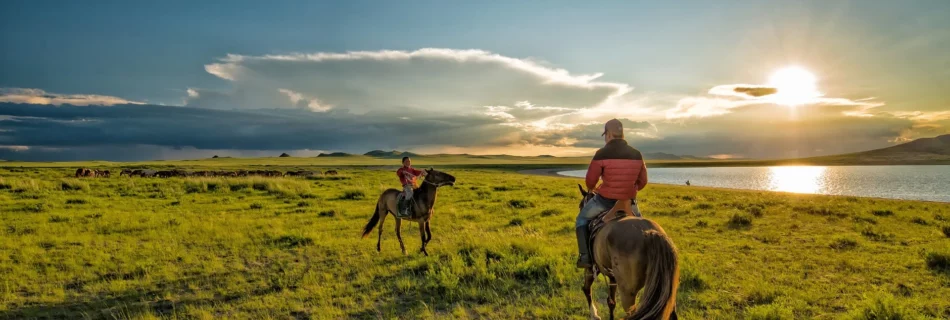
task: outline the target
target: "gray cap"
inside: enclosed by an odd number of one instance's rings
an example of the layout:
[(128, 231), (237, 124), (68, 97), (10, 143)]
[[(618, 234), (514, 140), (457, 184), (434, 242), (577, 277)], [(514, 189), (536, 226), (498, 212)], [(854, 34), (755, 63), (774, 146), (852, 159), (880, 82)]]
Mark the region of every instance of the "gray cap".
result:
[(605, 136), (609, 131), (613, 136), (618, 137), (623, 137), (623, 126), (620, 120), (616, 119), (612, 119), (607, 121), (604, 127), (604, 131), (601, 136)]

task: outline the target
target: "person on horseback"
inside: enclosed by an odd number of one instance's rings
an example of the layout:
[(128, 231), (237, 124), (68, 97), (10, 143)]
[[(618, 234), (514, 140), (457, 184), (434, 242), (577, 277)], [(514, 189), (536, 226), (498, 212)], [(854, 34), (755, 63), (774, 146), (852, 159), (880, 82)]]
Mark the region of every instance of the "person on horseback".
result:
[(399, 208), (400, 212), (400, 216), (408, 216), (408, 211), (415, 186), (415, 181), (417, 177), (425, 176), (427, 171), (415, 169), (411, 167), (411, 159), (408, 157), (402, 157), (402, 164), (403, 166), (398, 169), (396, 173), (400, 180), (400, 182), (403, 187), (403, 191), (400, 195), (401, 203), (402, 204)]
[[(596, 194), (580, 211), (576, 218), (575, 229), (578, 244), (579, 256), (577, 263), (577, 268), (589, 268), (593, 265), (589, 250), (590, 232), (588, 228), (589, 222), (603, 212), (613, 207), (618, 200), (631, 199), (633, 216), (642, 217), (636, 202), (636, 194), (647, 185), (647, 172), (641, 152), (631, 146), (624, 140), (623, 125), (619, 120), (613, 119), (606, 122), (603, 134), (605, 141), (605, 146), (596, 152), (589, 166), (586, 176), (586, 187)], [(598, 188), (598, 180), (604, 180)]]

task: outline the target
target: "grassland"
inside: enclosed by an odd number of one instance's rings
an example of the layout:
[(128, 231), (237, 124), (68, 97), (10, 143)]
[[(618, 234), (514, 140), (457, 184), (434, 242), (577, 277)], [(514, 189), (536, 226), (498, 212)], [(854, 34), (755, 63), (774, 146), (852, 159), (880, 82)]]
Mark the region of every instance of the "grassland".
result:
[[(47, 318), (158, 318), (213, 319), (225, 318), (286, 319), (397, 318), (582, 319), (586, 314), (579, 270), (573, 268), (575, 246), (572, 227), (578, 200), (576, 179), (530, 176), (515, 173), (519, 166), (461, 166), (445, 170), (459, 178), (457, 186), (440, 189), (427, 258), (415, 252), (419, 245), (417, 224), (404, 224), (403, 237), (411, 254), (402, 256), (395, 238), (392, 216), (384, 222), (383, 253), (375, 252), (375, 239), (358, 238), (380, 191), (396, 184), (393, 172), (354, 167), (342, 169), (342, 177), (291, 178), (83, 179), (68, 178), (75, 165), (59, 168), (0, 167), (0, 319)], [(679, 310), (684, 319), (947, 319), (950, 311), (950, 204), (650, 185), (640, 197), (642, 212), (662, 225), (679, 247), (682, 267)], [(218, 159), (180, 164), (233, 167), (244, 165), (243, 160)], [(307, 169), (303, 161), (276, 159), (268, 165)], [(606, 288), (600, 280), (593, 290), (603, 306)]]

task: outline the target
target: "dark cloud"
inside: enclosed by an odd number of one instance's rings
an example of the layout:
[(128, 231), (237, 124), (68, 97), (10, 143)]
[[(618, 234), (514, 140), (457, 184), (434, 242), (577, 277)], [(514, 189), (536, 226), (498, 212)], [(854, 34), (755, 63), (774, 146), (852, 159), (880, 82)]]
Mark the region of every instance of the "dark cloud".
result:
[(121, 105), (110, 107), (79, 107), (66, 105), (59, 107), (38, 105), (0, 104), (0, 146), (23, 146), (59, 149), (65, 148), (122, 147), (147, 145), (156, 147), (226, 150), (338, 150), (356, 152), (379, 148), (405, 148), (417, 145), (479, 146), (497, 144), (517, 129), (486, 116), (464, 116), (417, 112), (409, 109), (375, 111), (359, 115), (340, 109), (325, 113), (317, 113), (301, 110), (258, 110), (241, 112), (193, 108), (146, 105)]
[(733, 90), (738, 93), (745, 94), (754, 97), (760, 97), (777, 93), (777, 89), (770, 87), (735, 87)]

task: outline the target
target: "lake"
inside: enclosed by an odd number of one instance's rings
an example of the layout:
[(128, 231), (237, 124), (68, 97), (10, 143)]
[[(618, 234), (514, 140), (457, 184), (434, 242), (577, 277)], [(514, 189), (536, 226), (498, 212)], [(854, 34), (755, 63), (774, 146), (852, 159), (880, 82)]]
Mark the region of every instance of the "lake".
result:
[[(932, 165), (928, 166), (785, 166), (763, 167), (713, 167), (691, 168), (648, 168), (650, 183), (674, 184), (684, 185), (688, 179), (692, 185), (699, 186), (815, 194), (842, 195), (928, 201), (950, 202), (950, 165)], [(560, 172), (559, 174), (574, 177), (584, 177), (586, 170)]]

